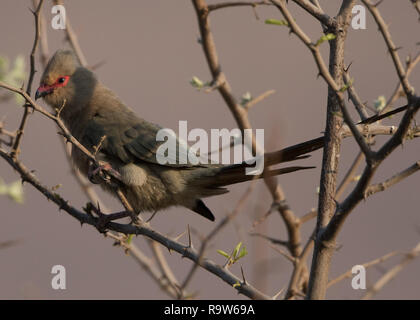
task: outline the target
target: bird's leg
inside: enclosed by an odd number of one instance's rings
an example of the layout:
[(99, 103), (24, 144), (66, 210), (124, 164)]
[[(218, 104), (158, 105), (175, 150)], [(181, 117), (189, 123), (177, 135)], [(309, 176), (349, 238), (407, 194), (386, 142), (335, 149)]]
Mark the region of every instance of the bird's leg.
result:
[(114, 220), (123, 219), (121, 218), (129, 217), (130, 215), (130, 213), (126, 211), (121, 211), (123, 212), (119, 212), (110, 214), (105, 214), (101, 213), (98, 215), (98, 219), (96, 224), (96, 228), (101, 232), (104, 232), (108, 223)]
[(89, 202), (86, 208), (86, 210), (90, 215), (93, 211), (98, 217), (95, 226), (101, 233), (105, 232), (106, 228), (106, 226), (109, 222), (127, 217), (130, 217), (130, 213), (128, 211), (124, 211), (108, 214), (106, 214), (102, 213), (99, 207), (97, 208), (93, 205)]
[(97, 166), (91, 162), (90, 161), (88, 172), (88, 178), (92, 183), (97, 184), (104, 182), (109, 182), (109, 177), (107, 177), (105, 173), (107, 173), (112, 177), (116, 178), (117, 180), (121, 180), (121, 176), (118, 171), (112, 168), (112, 167), (109, 163), (101, 161), (99, 161), (99, 166)]

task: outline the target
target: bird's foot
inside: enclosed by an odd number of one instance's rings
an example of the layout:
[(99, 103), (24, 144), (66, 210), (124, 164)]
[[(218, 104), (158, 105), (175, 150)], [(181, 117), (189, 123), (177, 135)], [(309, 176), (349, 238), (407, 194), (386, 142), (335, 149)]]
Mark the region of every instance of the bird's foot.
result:
[(110, 164), (106, 162), (100, 161), (98, 167), (91, 163), (89, 166), (88, 173), (88, 178), (91, 182), (95, 184), (99, 184), (103, 182), (109, 182), (110, 180), (110, 176), (115, 178), (119, 180), (121, 180), (121, 176), (118, 171), (112, 168)]
[(128, 211), (124, 211), (115, 213), (107, 214), (102, 213), (100, 209), (96, 208), (95, 206), (90, 203), (89, 202), (86, 208), (86, 212), (91, 215), (93, 211), (95, 213), (97, 217), (95, 217), (96, 221), (95, 226), (98, 230), (99, 232), (104, 233), (105, 233), (107, 228), (106, 228), (109, 222), (131, 216), (129, 212)]

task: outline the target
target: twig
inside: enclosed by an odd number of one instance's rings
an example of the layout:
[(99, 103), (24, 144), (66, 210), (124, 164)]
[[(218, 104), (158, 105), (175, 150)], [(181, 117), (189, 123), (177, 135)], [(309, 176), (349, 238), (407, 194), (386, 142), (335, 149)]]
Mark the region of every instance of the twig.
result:
[[(402, 90), (402, 86), (400, 81), (398, 81), (398, 82), (395, 89), (392, 94), (388, 100), (386, 106), (378, 113), (380, 114), (384, 113), (390, 110), (390, 109), (395, 101), (402, 95), (404, 95), (404, 93)], [(406, 72), (406, 76), (409, 77), (411, 73), (418, 64), (420, 61), (420, 52), (417, 54), (414, 59), (412, 59), (408, 60), (407, 65)]]
[(355, 173), (357, 170), (361, 163), (364, 158), (364, 154), (361, 152), (359, 152), (355, 159), (350, 168), (347, 172), (345, 176), (337, 189), (336, 194), (336, 199), (339, 200), (342, 194), (350, 183), (354, 178)]
[(410, 0), (413, 5), (419, 16), (419, 22), (420, 20), (420, 1), (418, 0)]
[(393, 41), (390, 33), (387, 26), (380, 13), (378, 7), (374, 5), (368, 0), (362, 0), (362, 1), (368, 9), (372, 15), (376, 22), (383, 37), (389, 52), (391, 56), (398, 76), (403, 89), (408, 99), (410, 100), (414, 93), (414, 89), (410, 84), (405, 70), (397, 52), (398, 50)]
[(262, 1), (255, 1), (251, 2), (243, 1), (229, 2), (225, 2), (209, 5), (208, 6), (209, 12), (213, 11), (226, 8), (233, 7), (250, 6), (254, 8), (258, 6), (259, 5), (272, 5), (267, 1), (269, 0), (264, 0)]
[[(35, 19), (35, 36), (32, 49), (30, 55), (30, 68), (29, 79), (27, 84), (26, 93), (29, 97), (31, 95), (31, 91), (33, 79), (36, 71), (35, 68), (35, 54), (37, 49), (40, 36), (40, 24), (39, 15), (43, 4), (43, 0), (40, 0), (39, 4), (35, 11), (31, 11), (34, 15)], [(20, 151), (20, 144), (24, 133), (24, 129), (26, 125), (30, 112), (31, 108), (25, 102), (25, 108), (14, 143), (12, 147), (11, 155), (15, 158), (17, 157)]]
[(405, 255), (405, 257), (401, 260), (399, 264), (398, 264), (392, 268), (381, 277), (368, 291), (362, 298), (362, 300), (366, 300), (370, 299), (378, 292), (388, 283), (393, 279), (411, 262), (420, 254), (420, 243), (418, 243), (415, 248), (414, 248), (409, 252)]
[(299, 223), (302, 224), (303, 224), (312, 219), (316, 217), (317, 215), (317, 211), (316, 209), (312, 209), (312, 210), (304, 215), (300, 218), (299, 219)]
[(325, 26), (330, 28), (334, 26), (335, 25), (335, 21), (322, 10), (318, 2), (317, 1), (299, 0), (293, 0), (294, 2), (300, 6), (315, 18), (321, 22), (321, 24)]
[[(66, 17), (66, 27), (65, 31), (68, 39), (78, 59), (80, 64), (85, 67), (87, 67), (87, 61), (82, 51), (78, 42), (77, 37), (71, 25), (68, 17)], [(54, 0), (54, 4), (57, 5), (63, 5), (63, 2), (60, 0)]]
[[(393, 251), (379, 258), (373, 260), (366, 263), (362, 264), (363, 267), (368, 268), (384, 262), (390, 258), (401, 253), (402, 252), (397, 251)], [(352, 277), (353, 273), (352, 274), (352, 269), (351, 269), (346, 272), (335, 278), (330, 281), (327, 286), (328, 288), (338, 283), (347, 278), (348, 278)]]
[(180, 287), (178, 281), (175, 276), (162, 252), (160, 245), (155, 241), (150, 239), (148, 239), (148, 243), (151, 249), (160, 270), (162, 274), (167, 280), (169, 284), (174, 290), (177, 294), (176, 297), (181, 296), (186, 296), (186, 294)]
[(244, 108), (248, 110), (254, 106), (258, 103), (265, 99), (271, 95), (275, 93), (275, 90), (268, 90), (257, 97), (253, 99), (246, 104), (245, 104)]
[(365, 197), (371, 196), (372, 195), (378, 192), (384, 191), (390, 187), (401, 181), (420, 170), (420, 161), (418, 161), (408, 168), (396, 174), (392, 177), (388, 179), (383, 182), (369, 186), (366, 190), (365, 193)]
[(355, 107), (362, 121), (369, 117), (368, 113), (367, 113), (365, 105), (362, 102), (353, 85), (351, 85), (351, 79), (348, 73), (348, 70), (344, 70), (343, 74), (345, 82), (348, 87), (347, 91), (350, 99)]
[[(39, 15), (40, 25), (40, 54), (41, 64), (45, 67), (48, 61), (49, 55), (48, 45), (47, 32), (47, 26), (44, 15), (43, 16), (42, 10)], [(36, 9), (39, 3), (39, 0), (32, 0), (33, 6)]]

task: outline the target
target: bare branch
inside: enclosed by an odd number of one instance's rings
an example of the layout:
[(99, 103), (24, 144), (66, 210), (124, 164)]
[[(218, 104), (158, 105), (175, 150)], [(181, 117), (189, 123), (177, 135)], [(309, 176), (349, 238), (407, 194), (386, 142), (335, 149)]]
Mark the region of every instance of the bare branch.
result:
[[(70, 21), (68, 17), (66, 17), (66, 27), (65, 31), (68, 39), (79, 61), (82, 66), (86, 67), (88, 66), (87, 61), (81, 49), (76, 35), (70, 23)], [(63, 4), (62, 0), (54, 0), (54, 4), (59, 5), (63, 5)]]
[(350, 168), (343, 179), (343, 180), (337, 189), (336, 193), (336, 197), (337, 201), (339, 199), (346, 188), (354, 178), (355, 173), (360, 165), (362, 161), (364, 158), (364, 154), (361, 152), (359, 152), (355, 159)]
[(318, 20), (325, 26), (327, 27), (331, 27), (335, 24), (334, 20), (323, 11), (320, 6), (318, 2), (319, 1), (298, 0), (293, 0), (294, 2), (300, 6), (310, 14)]
[(379, 192), (383, 191), (396, 184), (400, 182), (406, 178), (420, 170), (420, 161), (418, 161), (408, 168), (396, 174), (392, 177), (388, 179), (383, 182), (369, 186), (366, 191), (365, 193), (365, 197), (367, 197)]
[[(32, 84), (35, 72), (36, 72), (35, 67), (35, 54), (38, 46), (40, 35), (40, 21), (39, 17), (41, 9), (43, 4), (43, 0), (40, 0), (37, 9), (33, 12), (35, 19), (35, 36), (32, 48), (30, 55), (30, 70), (29, 77), (26, 90), (26, 93), (29, 97), (31, 94)], [(19, 153), (20, 144), (24, 133), (24, 129), (26, 125), (30, 112), (31, 108), (26, 103), (24, 113), (22, 117), (16, 137), (14, 141), (11, 153), (12, 157), (17, 157)]]
[(215, 10), (227, 8), (232, 7), (237, 7), (250, 6), (254, 8), (260, 5), (271, 5), (268, 0), (264, 0), (262, 1), (250, 1), (252, 2), (245, 1), (225, 2), (218, 3), (216, 4), (208, 5), (208, 8), (210, 12)]
[(417, 257), (419, 256), (420, 252), (420, 243), (418, 243), (415, 248), (414, 248), (409, 252), (405, 255), (405, 257), (401, 260), (399, 264), (398, 264), (392, 268), (381, 277), (368, 291), (363, 297), (362, 300), (366, 300), (370, 299), (378, 292), (388, 283), (393, 279), (410, 263)]
[[(368, 268), (384, 262), (390, 258), (401, 253), (402, 252), (397, 251), (393, 251), (379, 258), (373, 260), (366, 263), (362, 264), (363, 267)], [(338, 283), (347, 278), (349, 278), (353, 276), (352, 269), (348, 270), (348, 271), (333, 279), (328, 283), (328, 287), (330, 287)]]
[(254, 106), (258, 103), (265, 99), (271, 95), (275, 93), (275, 90), (269, 90), (265, 92), (253, 99), (249, 102), (246, 104), (245, 104), (244, 108), (248, 110)]
[(393, 41), (390, 33), (386, 24), (379, 11), (378, 7), (374, 5), (368, 0), (362, 0), (372, 15), (376, 22), (383, 37), (389, 52), (391, 56), (398, 76), (401, 84), (406, 95), (409, 100), (413, 96), (414, 92), (413, 88), (410, 84), (405, 70), (397, 52), (398, 50)]

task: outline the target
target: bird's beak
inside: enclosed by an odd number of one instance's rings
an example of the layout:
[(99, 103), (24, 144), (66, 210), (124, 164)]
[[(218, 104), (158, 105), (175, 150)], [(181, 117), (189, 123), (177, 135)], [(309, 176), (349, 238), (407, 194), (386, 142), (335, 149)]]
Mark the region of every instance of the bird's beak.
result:
[(50, 93), (54, 90), (54, 86), (42, 85), (37, 89), (35, 96), (35, 100), (37, 100), (37, 99), (45, 96)]

